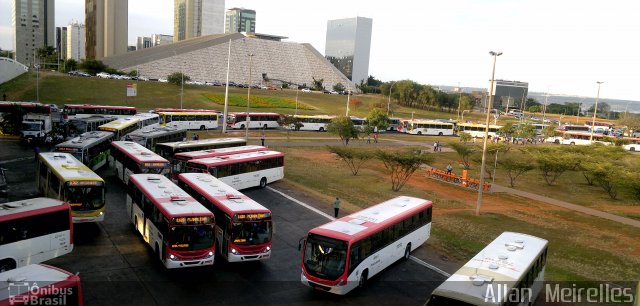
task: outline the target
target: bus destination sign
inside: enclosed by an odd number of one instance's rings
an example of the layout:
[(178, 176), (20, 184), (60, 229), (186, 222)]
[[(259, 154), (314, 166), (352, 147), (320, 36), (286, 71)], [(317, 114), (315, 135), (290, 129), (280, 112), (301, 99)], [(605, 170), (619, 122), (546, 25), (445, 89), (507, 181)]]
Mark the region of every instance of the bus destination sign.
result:
[(210, 216), (189, 216), (187, 217), (177, 217), (173, 219), (173, 223), (177, 225), (192, 225), (205, 224), (209, 224), (213, 223), (212, 217)]

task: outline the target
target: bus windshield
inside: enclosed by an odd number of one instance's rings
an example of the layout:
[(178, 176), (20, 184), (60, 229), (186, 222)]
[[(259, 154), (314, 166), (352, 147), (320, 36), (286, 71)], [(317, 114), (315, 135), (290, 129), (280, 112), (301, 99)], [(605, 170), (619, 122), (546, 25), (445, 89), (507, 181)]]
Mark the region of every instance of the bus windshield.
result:
[(214, 241), (213, 224), (203, 224), (205, 225), (183, 226), (172, 226), (169, 237), (169, 244), (172, 250), (193, 251), (209, 248), (213, 245)]
[(335, 280), (344, 273), (346, 264), (347, 244), (346, 242), (330, 238), (313, 235), (309, 235), (306, 244), (304, 256), (304, 265), (306, 270), (310, 275), (324, 279), (331, 280)]
[(34, 122), (30, 123), (22, 123), (22, 130), (25, 131), (40, 131), (41, 129), (41, 123), (37, 122)]
[(271, 241), (272, 231), (272, 226), (271, 221), (264, 220), (266, 221), (246, 222), (239, 222), (233, 223), (232, 236), (231, 238), (234, 244), (243, 245), (252, 245), (263, 244)]
[(65, 194), (64, 198), (69, 202), (73, 210), (77, 211), (80, 210), (93, 210), (101, 208), (105, 205), (104, 194), (104, 187), (100, 186), (84, 187), (74, 187), (66, 186), (65, 189)]

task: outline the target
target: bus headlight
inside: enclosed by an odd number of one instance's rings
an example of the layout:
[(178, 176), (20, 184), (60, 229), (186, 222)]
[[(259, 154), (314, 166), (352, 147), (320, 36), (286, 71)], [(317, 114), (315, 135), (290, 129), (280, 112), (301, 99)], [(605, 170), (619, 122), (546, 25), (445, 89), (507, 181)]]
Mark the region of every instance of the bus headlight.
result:
[(105, 214), (101, 211), (99, 214), (101, 216)]
[(270, 246), (267, 246), (264, 250), (263, 252), (266, 253), (270, 251), (271, 250)]
[(237, 255), (238, 253), (238, 251), (236, 249), (232, 248), (231, 251), (233, 254)]
[(213, 251), (211, 251), (208, 253), (208, 257), (207, 255), (208, 258), (213, 256), (214, 255)]
[(175, 260), (176, 258), (177, 257), (172, 254), (170, 254), (169, 257), (170, 260)]

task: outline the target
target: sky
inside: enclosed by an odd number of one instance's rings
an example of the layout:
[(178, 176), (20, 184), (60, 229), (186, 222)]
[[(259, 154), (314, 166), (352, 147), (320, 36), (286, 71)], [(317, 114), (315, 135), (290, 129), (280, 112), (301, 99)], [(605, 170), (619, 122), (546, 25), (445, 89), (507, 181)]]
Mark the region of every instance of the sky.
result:
[[(240, 7), (256, 10), (256, 32), (290, 37), (288, 41), (311, 44), (324, 55), (327, 20), (359, 16), (373, 19), (369, 74), (382, 81), (409, 79), (422, 84), (488, 88), (491, 77), (493, 60), (488, 51), (504, 52), (496, 59), (495, 78), (528, 82), (530, 91), (561, 95), (572, 95), (595, 97), (598, 89), (597, 81), (603, 81), (599, 97), (640, 101), (639, 79), (640, 65), (640, 43), (638, 39), (640, 0), (601, 1), (589, 0), (458, 0), (434, 1), (398, 0), (394, 1), (344, 0), (302, 1), (298, 0), (226, 0), (225, 8)], [(136, 36), (150, 36), (155, 33), (173, 35), (173, 0), (129, 0), (129, 43), (134, 46)], [(56, 0), (55, 26), (64, 26), (72, 20), (84, 21), (84, 0)], [(12, 49), (11, 0), (0, 0), (0, 49)]]

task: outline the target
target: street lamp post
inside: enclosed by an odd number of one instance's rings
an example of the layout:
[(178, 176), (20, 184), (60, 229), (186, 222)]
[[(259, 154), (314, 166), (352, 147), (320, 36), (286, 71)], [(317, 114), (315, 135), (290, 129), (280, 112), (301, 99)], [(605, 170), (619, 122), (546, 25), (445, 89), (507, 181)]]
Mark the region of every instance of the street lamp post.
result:
[(479, 187), (478, 188), (478, 194), (476, 210), (476, 215), (479, 215), (482, 202), (484, 183), (486, 157), (488, 137), (490, 117), (492, 104), (493, 100), (495, 76), (495, 69), (496, 61), (498, 56), (502, 55), (502, 52), (498, 52), (490, 51), (489, 53), (493, 58), (493, 63), (490, 90), (489, 100), (487, 106), (486, 122), (483, 145), (482, 158)]
[(461, 122), (464, 122), (464, 114), (465, 112), (469, 112), (471, 110), (463, 110), (461, 114)]
[(458, 83), (459, 98), (458, 101), (457, 117), (456, 121), (457, 120), (460, 118), (461, 102), (462, 91), (460, 85), (460, 83)]
[(250, 95), (251, 87), (252, 67), (252, 59), (254, 55), (255, 54), (249, 53), (251, 54), (248, 54), (250, 62), (249, 65), (249, 84), (248, 88), (247, 105), (246, 125), (245, 128), (245, 140), (249, 141), (248, 140), (248, 135), (249, 125), (251, 120), (250, 113)]
[[(39, 73), (40, 65), (39, 63), (35, 65), (36, 69), (36, 75), (37, 73), (36, 80), (36, 101), (39, 102), (40, 102), (39, 97)], [(39, 62), (39, 57), (38, 60)]]
[(548, 98), (549, 94), (548, 89), (546, 94), (545, 101), (543, 108), (542, 124), (544, 124), (545, 123), (546, 111), (547, 106), (548, 102)]
[(295, 114), (293, 115), (297, 116), (298, 108), (298, 98), (299, 90), (299, 86), (300, 85), (296, 84), (296, 93), (295, 104), (296, 102)]
[(229, 81), (230, 62), (231, 50), (231, 39), (229, 39), (228, 56), (228, 57), (226, 79), (225, 87), (226, 86), (225, 90), (224, 109), (223, 113), (222, 134), (226, 133), (227, 121), (228, 107), (228, 103)]
[(387, 112), (387, 116), (388, 116), (390, 112), (390, 108), (392, 88), (397, 82), (392, 82), (394, 83), (390, 86), (389, 91), (388, 103)]
[(350, 91), (348, 91), (348, 97), (346, 107), (346, 117), (349, 117), (349, 111), (350, 95)]
[(597, 108), (599, 97), (600, 87), (602, 83), (605, 83), (602, 81), (597, 81), (598, 87), (597, 95), (594, 108), (594, 112), (592, 122), (592, 127), (590, 135), (590, 143), (592, 143), (593, 139), (593, 135), (594, 133), (596, 116), (597, 112)]

